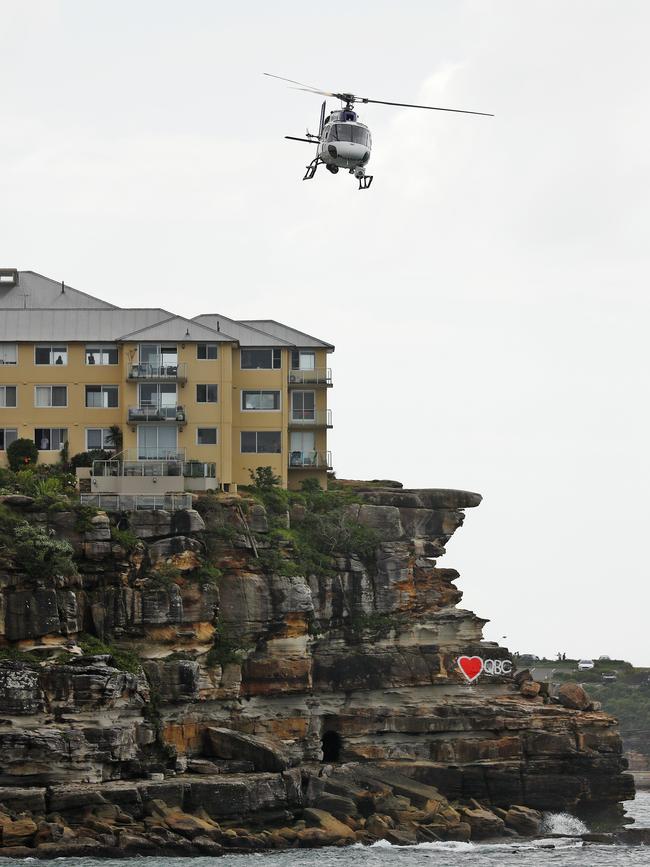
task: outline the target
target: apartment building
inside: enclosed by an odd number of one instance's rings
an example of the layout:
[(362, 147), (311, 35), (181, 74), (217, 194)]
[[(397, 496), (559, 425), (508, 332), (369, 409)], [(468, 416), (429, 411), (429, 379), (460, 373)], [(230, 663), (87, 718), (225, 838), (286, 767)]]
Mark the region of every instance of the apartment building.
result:
[(250, 483), (249, 470), (270, 465), (285, 487), (296, 488), (304, 478), (315, 477), (324, 487), (331, 460), (326, 437), (332, 423), (327, 396), (332, 380), (327, 358), (334, 346), (274, 320), (237, 321), (213, 312), (189, 319), (160, 308), (121, 308), (34, 272), (0, 268), (0, 463), (6, 463), (6, 448), (16, 437), (34, 439), (41, 463), (56, 463), (66, 442), (69, 454), (113, 446), (110, 428), (119, 427), (122, 451), (109, 463), (92, 467), (93, 491), (142, 493), (157, 484), (156, 490), (190, 490)]

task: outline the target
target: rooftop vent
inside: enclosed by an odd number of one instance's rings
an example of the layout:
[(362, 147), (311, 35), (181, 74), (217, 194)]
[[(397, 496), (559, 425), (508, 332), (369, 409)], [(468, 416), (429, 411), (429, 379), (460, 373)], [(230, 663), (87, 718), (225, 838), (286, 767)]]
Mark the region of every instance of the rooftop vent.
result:
[(0, 287), (12, 287), (18, 285), (19, 281), (19, 273), (17, 269), (7, 268), (0, 268)]

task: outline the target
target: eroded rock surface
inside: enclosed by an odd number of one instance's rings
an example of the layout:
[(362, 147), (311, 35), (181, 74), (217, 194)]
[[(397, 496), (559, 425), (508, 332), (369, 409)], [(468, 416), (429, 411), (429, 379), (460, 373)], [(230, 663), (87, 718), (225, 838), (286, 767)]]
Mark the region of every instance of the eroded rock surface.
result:
[[(372, 487), (347, 507), (347, 517), (376, 534), (372, 556), (334, 552), (330, 565), (317, 573), (283, 574), (283, 563), (294, 557), (290, 529), (277, 549), (277, 527), (304, 525), (309, 516), (299, 503), (273, 525), (261, 504), (224, 496), (203, 512), (135, 512), (116, 532), (115, 521), (100, 512), (81, 528), (74, 513), (38, 513), (31, 498), (4, 497), (5, 506), (72, 543), (77, 573), (46, 580), (26, 574), (10, 555), (0, 562), (0, 637), (6, 648), (0, 666), (0, 803), (7, 810), (2, 855), (34, 848), (40, 856), (172, 851), (188, 854), (389, 839), (397, 843), (441, 839), (467, 840), (507, 833), (536, 834), (541, 810), (604, 811), (633, 795), (614, 719), (596, 709), (579, 685), (566, 684), (554, 697), (527, 672), (487, 675), (470, 685), (457, 665), (459, 655), (510, 661), (508, 649), (482, 640), (483, 619), (462, 608), (457, 572), (435, 561), (481, 496), (469, 492)], [(267, 831), (243, 833), (240, 824), (249, 820)], [(84, 651), (90, 635), (103, 644)]]

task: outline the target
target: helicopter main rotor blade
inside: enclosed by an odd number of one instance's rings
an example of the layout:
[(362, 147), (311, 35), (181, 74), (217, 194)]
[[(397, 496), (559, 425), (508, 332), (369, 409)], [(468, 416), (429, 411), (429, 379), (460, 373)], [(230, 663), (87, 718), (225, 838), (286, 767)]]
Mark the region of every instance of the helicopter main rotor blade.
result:
[(456, 113), (461, 113), (473, 115), (494, 117), (495, 115), (490, 113), (424, 105), (418, 104), (409, 104), (378, 100), (356, 96), (350, 93), (335, 93), (322, 90), (306, 84), (269, 73), (262, 73), (266, 76), (287, 82), (297, 87), (291, 88), (314, 93), (339, 99), (344, 102), (352, 103), (357, 102), (365, 104), (379, 104), (400, 107), (407, 107)]
[(380, 104), (401, 107), (409, 107), (429, 110), (433, 110), (484, 116), (494, 117), (496, 115), (489, 113), (481, 112), (431, 106), (415, 104), (408, 104), (376, 100), (367, 98), (354, 97), (354, 101), (364, 103)]
[(330, 93), (306, 84), (293, 80), (289, 79), (265, 72), (264, 75), (270, 77), (287, 82), (291, 84), (298, 85), (298, 89), (305, 90), (313, 92), (324, 95), (333, 96), (335, 95)]

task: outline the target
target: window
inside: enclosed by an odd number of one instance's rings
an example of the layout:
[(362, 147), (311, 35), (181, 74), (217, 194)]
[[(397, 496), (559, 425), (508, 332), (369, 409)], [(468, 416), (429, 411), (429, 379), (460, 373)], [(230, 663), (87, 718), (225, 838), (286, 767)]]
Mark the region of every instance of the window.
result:
[(63, 345), (37, 345), (35, 348), (35, 365), (67, 365), (67, 346)]
[(139, 407), (155, 407), (176, 408), (177, 404), (177, 389), (176, 384), (162, 383), (143, 383), (139, 385)]
[(150, 364), (156, 367), (177, 365), (178, 361), (177, 345), (147, 344), (140, 344), (139, 351), (139, 360), (140, 364)]
[(279, 349), (242, 349), (240, 352), (241, 369), (279, 369), (281, 366), (281, 350)]
[(297, 421), (315, 421), (315, 391), (294, 391), (291, 396), (292, 398), (292, 406), (291, 419)]
[(369, 139), (368, 131), (356, 125), (348, 124), (335, 124), (331, 127), (327, 141), (332, 141), (349, 142), (359, 144), (368, 147)]
[(86, 450), (115, 450), (110, 428), (86, 428)]
[(0, 428), (0, 450), (4, 450), (14, 441), (18, 438), (17, 433), (17, 429), (9, 428)]
[(175, 427), (169, 426), (157, 426), (139, 425), (137, 431), (138, 460), (145, 460), (153, 459), (164, 460), (171, 459), (178, 460), (179, 456), (177, 442), (177, 431)]
[(17, 345), (9, 343), (0, 343), (0, 365), (13, 365), (17, 364)]
[(16, 397), (17, 391), (16, 386), (0, 386), (0, 407), (5, 408), (17, 406)]
[(280, 391), (242, 390), (242, 410), (247, 411), (251, 410), (262, 411), (274, 411), (280, 409)]
[(197, 360), (216, 360), (218, 357), (218, 348), (216, 343), (197, 343)]
[(217, 427), (199, 427), (197, 430), (197, 445), (217, 445)]
[(46, 407), (63, 407), (67, 406), (67, 386), (35, 386), (35, 406), (43, 408)]
[(118, 386), (114, 385), (93, 385), (85, 387), (86, 401), (86, 407), (93, 408), (110, 408), (118, 406)]
[(116, 365), (118, 362), (118, 350), (116, 346), (110, 345), (88, 345), (85, 349), (85, 356), (86, 364), (91, 365)]
[(215, 384), (197, 384), (196, 389), (196, 399), (197, 403), (216, 403), (218, 399), (218, 386)]
[(251, 431), (241, 431), (241, 453), (281, 453), (281, 431), (261, 431), (257, 432)]
[(292, 370), (315, 370), (315, 353), (308, 351), (300, 351), (294, 350), (292, 353), (292, 360), (291, 364)]
[(37, 428), (35, 431), (34, 441), (38, 449), (42, 451), (60, 451), (63, 447), (68, 438), (68, 431), (64, 428)]

